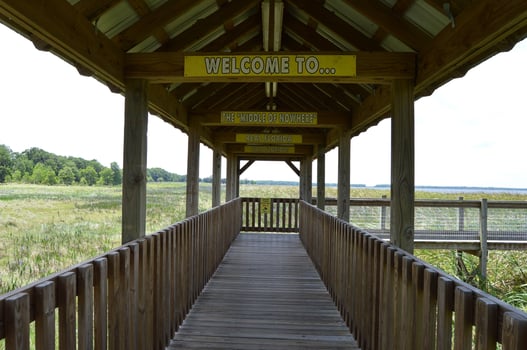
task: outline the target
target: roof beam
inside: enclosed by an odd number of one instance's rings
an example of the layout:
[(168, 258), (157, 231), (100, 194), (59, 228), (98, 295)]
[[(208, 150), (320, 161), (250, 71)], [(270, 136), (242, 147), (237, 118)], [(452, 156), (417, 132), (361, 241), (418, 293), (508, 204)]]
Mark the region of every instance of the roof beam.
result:
[[(256, 75), (252, 76), (228, 76), (184, 77), (184, 61), (185, 55), (193, 56), (197, 55), (180, 52), (153, 52), (151, 53), (130, 53), (126, 55), (126, 64), (125, 73), (128, 78), (146, 79), (153, 83), (190, 82), (205, 82), (209, 81), (218, 82), (263, 82), (268, 81), (269, 77)], [(415, 54), (409, 53), (379, 52), (342, 52), (342, 55), (349, 54), (356, 56), (356, 77), (332, 77), (332, 82), (337, 83), (389, 83), (393, 79), (413, 79), (415, 75)], [(279, 76), (273, 77), (273, 81), (282, 82), (328, 82), (328, 77), (324, 75), (316, 76)], [(245, 55), (255, 55), (250, 52), (243, 54), (239, 52), (235, 55), (221, 52), (217, 53), (203, 53), (202, 56), (223, 57), (241, 57)], [(272, 52), (273, 57), (287, 56), (292, 54), (285, 52)], [(313, 56), (313, 52), (294, 54), (303, 55)]]

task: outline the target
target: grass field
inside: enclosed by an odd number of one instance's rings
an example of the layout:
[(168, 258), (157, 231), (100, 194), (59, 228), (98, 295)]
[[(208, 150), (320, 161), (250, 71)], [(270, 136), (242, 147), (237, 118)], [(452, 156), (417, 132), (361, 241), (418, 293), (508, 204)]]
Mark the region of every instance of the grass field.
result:
[[(77, 263), (96, 256), (120, 245), (121, 235), (121, 187), (44, 186), (9, 184), (0, 186), (0, 293), (6, 292)], [(489, 292), (519, 307), (527, 309), (527, 252), (501, 252), (491, 251), (488, 268), (489, 282)], [(147, 189), (147, 232), (152, 233), (184, 218), (185, 214), (185, 183), (149, 183)], [(239, 195), (249, 197), (298, 197), (298, 186), (275, 186), (241, 185)], [(417, 192), (415, 198), (456, 199), (461, 195), (468, 199), (479, 199), (484, 197), (490, 200), (527, 200), (527, 195), (469, 193), (471, 194)], [(416, 255), (451, 274), (455, 273), (454, 251), (416, 251)], [(389, 195), (389, 191), (360, 188), (353, 188), (351, 195), (355, 198), (378, 198), (384, 195)], [(200, 212), (211, 207), (211, 184), (203, 184), (200, 190)], [(478, 259), (464, 256), (467, 266), (474, 267)], [(327, 187), (327, 197), (336, 197), (336, 188)]]

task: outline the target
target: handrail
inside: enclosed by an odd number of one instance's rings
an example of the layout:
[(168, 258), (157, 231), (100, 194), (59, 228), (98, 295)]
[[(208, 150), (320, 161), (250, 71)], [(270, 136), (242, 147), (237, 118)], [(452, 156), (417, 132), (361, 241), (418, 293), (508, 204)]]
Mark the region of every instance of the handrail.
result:
[[(414, 241), (416, 248), (425, 249), (444, 249), (479, 250), (483, 248), (491, 250), (527, 249), (527, 222), (521, 218), (527, 214), (527, 201), (500, 201), (483, 199), (479, 200), (464, 200), (461, 196), (459, 200), (415, 199), (416, 221)], [(366, 225), (362, 222), (356, 223), (357, 219), (363, 221), (365, 217), (370, 217), (362, 213), (356, 216), (351, 215), (351, 222), (361, 227), (365, 227), (370, 233), (374, 233), (384, 239), (389, 239), (389, 217), (390, 199), (384, 198), (354, 198), (350, 200), (350, 207), (379, 207), (380, 209), (374, 222), (375, 227), (371, 227), (371, 222)], [(423, 211), (422, 208), (433, 208), (458, 209), (454, 214), (458, 221), (434, 220), (442, 223), (443, 229), (426, 225), (430, 217), (435, 217), (442, 213)], [(503, 219), (504, 212), (502, 208), (507, 210), (506, 215), (513, 214), (517, 216), (514, 222), (508, 221), (505, 227), (496, 227), (496, 223)], [(325, 203), (328, 207), (336, 205), (336, 199), (326, 198)], [(452, 219), (451, 211), (445, 219)], [(477, 213), (477, 215), (467, 215)], [(470, 212), (464, 209), (470, 209)], [(471, 225), (467, 225), (470, 221)]]
[[(481, 205), (481, 200), (463, 200), (441, 199), (415, 199), (415, 207), (447, 207), (470, 208), (479, 208)], [(391, 202), (389, 198), (350, 198), (350, 206), (382, 206), (389, 207)], [(512, 208), (519, 209), (527, 209), (527, 201), (516, 201), (495, 200), (491, 201), (488, 201), (489, 208), (501, 208), (508, 209)], [(337, 198), (325, 198), (325, 205), (333, 206), (337, 205)], [(312, 204), (316, 204), (317, 199), (313, 197)]]
[(261, 198), (245, 197), (240, 199), (242, 200), (242, 226), (241, 230), (244, 232), (298, 232), (298, 207), (299, 199), (293, 198)]
[(161, 231), (126, 244), (98, 257), (79, 264), (26, 286), (0, 296), (0, 340), (5, 338), (7, 349), (29, 349), (30, 323), (35, 321), (35, 338), (31, 342), (36, 345), (36, 349), (55, 349), (56, 339), (55, 321), (58, 312), (58, 344), (60, 349), (116, 349), (164, 349), (173, 333), (178, 329), (195, 300), (216, 269), (241, 227), (241, 200), (236, 199), (221, 206), (179, 222)]
[(456, 349), (472, 349), (474, 343), (477, 349), (495, 349), (498, 343), (502, 344), (504, 349), (524, 349), (527, 339), (527, 314), (482, 291), (451, 276), (404, 251), (301, 200), (300, 237), (321, 277), (331, 294), (341, 314), (363, 350), (374, 349), (451, 349), (453, 343)]

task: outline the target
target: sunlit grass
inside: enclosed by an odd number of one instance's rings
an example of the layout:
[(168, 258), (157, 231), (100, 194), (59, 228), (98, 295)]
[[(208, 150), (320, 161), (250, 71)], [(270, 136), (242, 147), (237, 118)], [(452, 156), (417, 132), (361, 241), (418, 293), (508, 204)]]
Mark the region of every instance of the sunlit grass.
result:
[[(121, 245), (121, 187), (47, 186), (10, 184), (0, 186), (0, 294), (66, 268), (72, 265), (99, 255)], [(490, 251), (488, 266), (488, 292), (518, 307), (527, 308), (527, 253), (522, 251)], [(186, 187), (184, 183), (149, 183), (147, 189), (147, 212), (146, 233), (153, 233), (183, 219), (186, 211)], [(245, 185), (240, 185), (240, 197), (273, 197), (298, 198), (299, 186), (279, 186)], [(527, 195), (474, 193), (441, 193), (417, 192), (415, 198), (456, 199), (462, 195), (465, 199), (514, 200), (527, 200)], [(420, 250), (415, 252), (417, 256), (450, 274), (456, 274), (455, 263), (455, 251)], [(389, 196), (389, 189), (351, 188), (351, 198), (380, 198), (384, 195)], [(199, 210), (204, 211), (211, 207), (211, 184), (201, 184)], [(326, 197), (336, 198), (338, 190), (334, 187), (326, 187)], [(472, 267), (477, 263), (477, 258), (464, 254), (467, 266)], [(312, 195), (316, 198), (316, 187)], [(226, 198), (223, 192), (222, 201)]]
[[(10, 184), (0, 186), (0, 293), (4, 293), (88, 259), (95, 257), (116, 247), (121, 244), (121, 203), (122, 191), (120, 187), (46, 186)], [(183, 219), (185, 215), (185, 196), (186, 188), (184, 183), (149, 183), (147, 187), (147, 210), (146, 233), (152, 233)], [(210, 191), (201, 191), (200, 196), (200, 211), (210, 208)]]

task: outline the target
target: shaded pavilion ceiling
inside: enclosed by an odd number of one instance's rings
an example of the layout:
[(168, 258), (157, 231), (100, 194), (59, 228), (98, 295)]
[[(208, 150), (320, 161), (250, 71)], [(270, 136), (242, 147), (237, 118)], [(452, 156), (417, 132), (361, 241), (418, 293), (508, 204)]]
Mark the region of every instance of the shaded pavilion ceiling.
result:
[[(123, 93), (128, 78), (146, 79), (150, 82), (148, 91), (150, 112), (185, 132), (196, 120), (200, 126), (202, 142), (225, 153), (244, 153), (242, 145), (235, 140), (235, 133), (258, 133), (303, 134), (305, 144), (297, 146), (294, 155), (262, 154), (244, 154), (247, 158), (292, 160), (307, 156), (316, 156), (316, 144), (331, 150), (337, 143), (342, 130), (355, 136), (390, 115), (392, 78), (411, 79), (415, 82), (415, 98), (430, 95), (435, 89), (454, 78), (462, 76), (473, 66), (501, 51), (508, 50), (527, 35), (527, 0), (307, 0), (45, 0), (0, 0), (0, 21), (28, 38), (38, 49), (51, 51), (76, 67), (81, 75), (92, 76), (108, 86), (114, 93)], [(283, 54), (311, 53), (352, 54), (361, 55), (356, 67), (362, 73), (357, 79), (345, 80), (327, 78), (311, 80), (277, 79), (276, 95), (269, 94), (264, 81), (227, 79), (204, 81), (187, 79), (180, 74), (182, 58), (189, 53), (234, 54), (261, 54), (267, 51)], [(318, 125), (309, 127), (227, 126), (219, 123), (221, 111), (264, 111), (273, 106), (279, 111), (318, 112)], [(264, 8), (275, 9), (283, 7), (282, 13), (268, 18), (262, 14)]]

